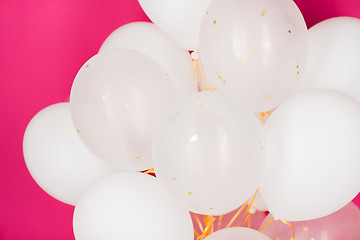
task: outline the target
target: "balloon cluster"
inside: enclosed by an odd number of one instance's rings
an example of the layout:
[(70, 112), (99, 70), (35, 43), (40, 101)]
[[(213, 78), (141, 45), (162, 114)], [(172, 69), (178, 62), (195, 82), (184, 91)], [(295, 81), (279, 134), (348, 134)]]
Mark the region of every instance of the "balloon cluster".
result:
[[(179, 1), (157, 0), (138, 0), (153, 23), (137, 22), (128, 24), (117, 29), (105, 40), (98, 53), (86, 62), (78, 72), (71, 90), (70, 103), (60, 103), (45, 108), (32, 119), (25, 132), (23, 147), (26, 164), (35, 181), (49, 194), (60, 201), (76, 206), (73, 219), (74, 233), (77, 240), (106, 239), (153, 239), (190, 240), (194, 238), (193, 217), (196, 239), (218, 240), (247, 239), (267, 240), (278, 236), (281, 228), (292, 226), (295, 232), (310, 231), (310, 227), (291, 221), (308, 221), (330, 215), (327, 231), (331, 232), (338, 218), (331, 215), (348, 204), (360, 191), (360, 96), (360, 74), (357, 64), (360, 54), (360, 20), (346, 17), (330, 19), (318, 24), (308, 31), (303, 16), (292, 0), (183, 0)], [(263, 223), (262, 232), (252, 229), (251, 219), (260, 211), (269, 211), (272, 215)], [(275, 219), (280, 226), (267, 227)], [(302, 234), (299, 239), (308, 239), (310, 235)], [(360, 220), (360, 213), (354, 219)], [(350, 239), (360, 239), (358, 235)]]

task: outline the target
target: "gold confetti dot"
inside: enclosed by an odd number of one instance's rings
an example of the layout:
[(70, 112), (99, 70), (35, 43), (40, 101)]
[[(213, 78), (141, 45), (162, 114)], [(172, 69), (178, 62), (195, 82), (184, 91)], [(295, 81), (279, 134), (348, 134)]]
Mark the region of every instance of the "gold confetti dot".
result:
[(261, 150), (263, 150), (263, 146), (261, 146)]
[(271, 98), (271, 95), (266, 96), (269, 98)]
[(78, 128), (77, 130), (78, 134), (80, 132)]
[(296, 68), (297, 68), (298, 70), (299, 66), (298, 64)]
[(176, 179), (177, 178), (173, 177), (173, 180), (176, 181)]
[(297, 73), (299, 76), (299, 71)]
[(215, 24), (218, 22), (215, 20), (212, 22)]
[(261, 13), (261, 16), (265, 16), (266, 11), (264, 9)]
[(140, 156), (137, 156), (137, 159), (140, 159)]
[(213, 210), (213, 208), (210, 208), (210, 210)]
[(209, 14), (209, 11), (207, 11), (206, 14)]
[(88, 64), (84, 67), (87, 68), (89, 67), (89, 64)]
[(219, 73), (216, 73), (219, 79), (225, 84), (226, 84), (226, 81), (221, 77)]
[(291, 34), (293, 32), (290, 30), (288, 30), (289, 34)]
[(131, 105), (127, 104), (125, 106), (126, 108), (130, 108), (128, 107)]
[(192, 192), (188, 192), (189, 195), (192, 195)]
[(199, 159), (200, 157), (200, 155), (198, 154), (196, 154), (196, 158)]
[(169, 76), (168, 72), (167, 74), (166, 72), (166, 76)]
[(254, 54), (258, 54), (258, 52), (255, 48), (254, 53)]

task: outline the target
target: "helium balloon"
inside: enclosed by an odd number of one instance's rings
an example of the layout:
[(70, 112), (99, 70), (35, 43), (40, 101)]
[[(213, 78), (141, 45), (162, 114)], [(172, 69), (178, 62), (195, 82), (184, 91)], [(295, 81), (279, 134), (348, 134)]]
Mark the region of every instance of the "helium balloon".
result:
[(164, 108), (168, 107), (177, 99), (179, 95), (173, 82), (168, 75), (154, 60), (136, 51), (125, 49), (114, 49), (99, 53), (85, 63), (78, 73), (74, 81), (71, 92), (70, 99), (72, 118), (82, 140), (89, 149), (113, 166), (120, 170), (137, 171), (144, 170), (152, 167), (150, 150), (152, 135), (156, 124)]
[(269, 118), (265, 126), (266, 133), (268, 165), (260, 189), (263, 198), (269, 210), (275, 217), (287, 221), (304, 221), (319, 218), (330, 214), (345, 206), (359, 193), (360, 185), (360, 147), (360, 105), (351, 97), (342, 93), (330, 90), (313, 90), (298, 94), (289, 99), (278, 107)]
[(220, 215), (230, 212), (244, 203), (258, 187), (265, 165), (265, 144), (261, 125), (252, 112), (232, 99), (217, 93), (207, 92), (201, 92), (185, 97), (169, 108), (159, 126), (153, 142), (153, 161), (156, 174), (162, 184), (190, 211), (206, 215)]
[(39, 186), (50, 195), (58, 200), (71, 205), (75, 205), (79, 198), (94, 184), (99, 180), (114, 171), (110, 166), (90, 152), (81, 141), (72, 123), (69, 103), (58, 103), (50, 106), (37, 113), (27, 126), (24, 136), (23, 143), (24, 156), (26, 165), (30, 173)]
[(240, 227), (235, 227), (233, 228), (229, 228), (223, 229), (212, 234), (211, 234), (203, 240), (237, 240), (241, 239), (248, 240), (271, 240), (271, 239), (262, 233), (257, 231), (253, 229)]
[(206, 9), (211, 0), (174, 0), (170, 1), (166, 0), (138, 0), (141, 6), (147, 15), (157, 26), (182, 47), (187, 50), (194, 50), (198, 49), (198, 41), (199, 31), (202, 17), (205, 13)]
[(197, 91), (198, 87), (196, 82), (193, 77), (192, 62), (189, 52), (179, 46), (159, 29), (157, 26), (152, 23), (144, 22), (133, 22), (125, 25), (117, 29), (107, 37), (107, 38), (100, 48), (99, 53), (109, 49), (122, 48), (138, 51), (150, 57), (160, 64), (169, 75), (172, 80), (173, 80), (180, 95), (186, 95)]
[(360, 20), (356, 18), (346, 17), (338, 17), (323, 21), (312, 27), (309, 31), (309, 50), (308, 63), (303, 76), (300, 81), (296, 92), (312, 89), (331, 89), (343, 92), (349, 95), (360, 102), (360, 97), (358, 93), (360, 89), (360, 70), (358, 66), (360, 51)]
[(224, 92), (245, 103), (255, 112), (264, 112), (275, 108), (290, 95), (297, 85), (306, 63), (308, 42), (307, 27), (300, 11), (292, 0), (213, 0), (204, 15), (200, 31), (199, 53), (204, 67), (209, 87), (214, 87), (220, 92)]
[(173, 198), (163, 191), (156, 178), (142, 173), (130, 172), (119, 172), (108, 177), (94, 186), (87, 194), (82, 197), (75, 207), (73, 222), (74, 232), (76, 240), (97, 240), (101, 239), (108, 240), (118, 239), (137, 240), (142, 240), (145, 238), (151, 240), (167, 239), (178, 240), (193, 240), (193, 229), (191, 219), (189, 212), (177, 205)]
[[(328, 216), (314, 220), (295, 222), (291, 222), (291, 224), (294, 228), (295, 232), (295, 236), (294, 240), (307, 240), (311, 239), (328, 240), (337, 240), (341, 239), (352, 240), (360, 240), (360, 210), (355, 204), (351, 202), (343, 208), (336, 212)], [(293, 229), (279, 221), (273, 221), (261, 232), (273, 239), (286, 240), (291, 239)], [(273, 216), (270, 214), (264, 221), (262, 225), (266, 224)]]

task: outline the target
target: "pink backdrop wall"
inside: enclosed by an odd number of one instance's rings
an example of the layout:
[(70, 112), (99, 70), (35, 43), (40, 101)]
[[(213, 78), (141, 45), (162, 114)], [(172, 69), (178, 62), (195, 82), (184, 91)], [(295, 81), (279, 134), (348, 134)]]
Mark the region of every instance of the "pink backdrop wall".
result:
[[(74, 239), (72, 231), (72, 217), (73, 207), (61, 203), (49, 196), (38, 187), (29, 174), (25, 166), (22, 154), (22, 137), (28, 122), (38, 111), (47, 106), (59, 102), (65, 101), (69, 95), (71, 84), (78, 70), (86, 60), (95, 54), (106, 36), (119, 26), (134, 21), (148, 21), (136, 0), (9, 0), (0, 0), (0, 119), (0, 240), (35, 239), (69, 240)], [(304, 15), (309, 27), (324, 19), (337, 16), (350, 16), (360, 18), (360, 2), (356, 0), (296, 0)], [(354, 201), (360, 204), (360, 197)]]

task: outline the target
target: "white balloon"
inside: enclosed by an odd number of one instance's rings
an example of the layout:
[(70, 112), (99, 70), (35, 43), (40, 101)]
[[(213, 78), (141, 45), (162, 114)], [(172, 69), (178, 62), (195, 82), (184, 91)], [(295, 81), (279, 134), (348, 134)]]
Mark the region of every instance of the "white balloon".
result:
[(263, 134), (261, 126), (259, 122), (251, 111), (241, 105), (236, 104), (232, 99), (217, 93), (207, 92), (200, 92), (186, 97), (175, 104), (169, 109), (160, 125), (153, 142), (153, 161), (156, 174), (161, 183), (190, 211), (206, 215), (219, 215), (227, 213), (237, 208), (245, 202), (257, 188), (265, 166), (265, 160)]
[(345, 206), (359, 193), (360, 187), (360, 105), (352, 98), (339, 92), (328, 90), (314, 90), (301, 93), (289, 99), (281, 105), (273, 112), (265, 126), (267, 144), (268, 166), (260, 190), (263, 198), (270, 212), (278, 218), (288, 221), (304, 221), (319, 218), (330, 214)]
[(207, 7), (211, 0), (174, 0), (170, 1), (166, 0), (138, 0), (141, 6), (150, 19), (170, 37), (186, 50), (194, 50), (198, 49), (198, 42), (199, 30), (202, 17), (205, 13)]
[(175, 84), (180, 94), (185, 95), (195, 92), (198, 90), (197, 82), (194, 80), (192, 66), (192, 61), (189, 52), (180, 47), (159, 29), (155, 24), (146, 22), (134, 22), (123, 26), (117, 29), (112, 33), (108, 37), (102, 45), (99, 52), (103, 52), (105, 50), (117, 48), (123, 48), (138, 51), (152, 58), (163, 67)]
[(110, 166), (92, 154), (84, 145), (80, 139), (72, 123), (69, 103), (60, 103), (49, 106), (41, 111), (31, 120), (26, 129), (23, 141), (23, 149), (25, 161), (30, 174), (43, 190), (53, 197), (63, 202), (71, 205), (75, 205), (78, 199), (96, 182), (100, 179), (113, 171)]
[(70, 97), (71, 111), (74, 123), (79, 132), (81, 138), (89, 149), (115, 167), (124, 170), (144, 170), (152, 167), (151, 158), (151, 144), (152, 134), (163, 110), (178, 98), (178, 93), (173, 82), (165, 71), (149, 57), (135, 51), (126, 49), (114, 49), (99, 53), (85, 63), (78, 73), (73, 84)]
[(331, 89), (343, 92), (349, 95), (360, 102), (360, 70), (359, 66), (360, 56), (360, 20), (355, 18), (347, 17), (339, 17), (326, 20), (312, 27), (309, 31), (309, 48), (308, 63), (303, 75), (295, 92), (312, 89)]
[(236, 227), (232, 227), (234, 228), (229, 228), (223, 229), (212, 234), (211, 234), (203, 240), (254, 240), (272, 240), (264, 234), (260, 232), (250, 228)]
[(203, 63), (209, 87), (215, 87), (219, 91), (230, 95), (245, 103), (255, 112), (264, 112), (275, 108), (290, 95), (297, 85), (306, 62), (308, 40), (306, 24), (300, 11), (292, 0), (214, 0), (208, 7), (200, 29), (200, 59)]
[(155, 178), (145, 174), (139, 173), (122, 172), (110, 176), (105, 179), (92, 188), (77, 204), (74, 212), (73, 225), (76, 240), (113, 240), (117, 239), (136, 240), (141, 240), (145, 239), (152, 240), (166, 239), (177, 240), (193, 240), (193, 226), (189, 212), (185, 210), (176, 204), (171, 196), (165, 193)]

